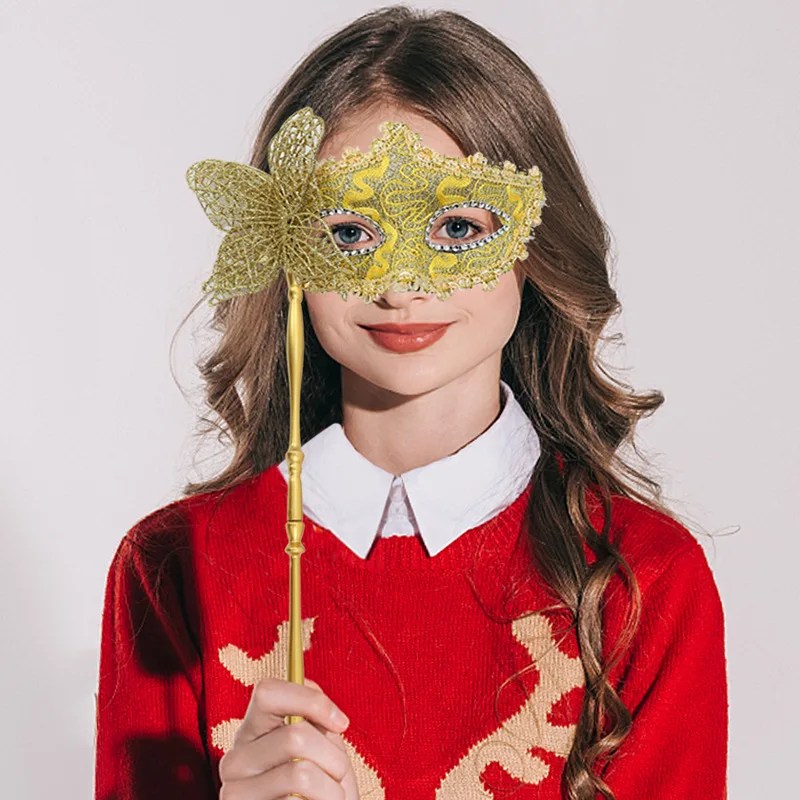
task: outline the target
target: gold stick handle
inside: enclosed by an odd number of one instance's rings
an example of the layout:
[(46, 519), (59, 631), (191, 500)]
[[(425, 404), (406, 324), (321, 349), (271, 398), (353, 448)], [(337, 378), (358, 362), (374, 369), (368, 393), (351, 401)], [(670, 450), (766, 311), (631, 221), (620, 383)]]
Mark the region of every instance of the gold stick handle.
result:
[[(289, 641), (287, 671), (287, 680), (304, 686), (304, 672), (301, 617), (300, 556), (306, 551), (302, 541), (304, 527), (303, 518), (301, 473), (303, 457), (300, 436), (300, 398), (302, 378), (304, 338), (302, 311), (303, 292), (291, 273), (286, 272), (289, 287), (288, 292), (289, 305), (287, 324), (287, 343), (286, 347), (290, 405), (290, 433), (289, 448), (286, 454), (289, 477), (288, 482), (287, 517), (286, 527), (288, 543), (285, 549), (290, 558), (289, 609)], [(301, 721), (303, 717), (289, 714), (286, 718), (287, 725)]]

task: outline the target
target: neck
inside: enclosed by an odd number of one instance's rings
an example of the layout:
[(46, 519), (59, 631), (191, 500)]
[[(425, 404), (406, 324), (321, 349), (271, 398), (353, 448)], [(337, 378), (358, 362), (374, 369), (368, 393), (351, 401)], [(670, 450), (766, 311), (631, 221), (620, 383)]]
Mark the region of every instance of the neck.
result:
[(342, 368), (342, 424), (345, 434), (356, 450), (378, 467), (397, 475), (438, 460), (454, 453), (479, 436), (492, 425), (501, 412), (500, 363), (499, 353), (497, 358), (487, 359), (473, 369), (442, 385), (417, 395), (403, 395), (383, 388), (365, 380), (346, 368)]

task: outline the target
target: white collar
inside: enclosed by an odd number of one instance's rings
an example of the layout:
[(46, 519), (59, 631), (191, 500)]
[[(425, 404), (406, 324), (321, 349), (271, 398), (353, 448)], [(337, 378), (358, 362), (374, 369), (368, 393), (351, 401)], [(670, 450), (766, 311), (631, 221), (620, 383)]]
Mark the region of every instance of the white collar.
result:
[[(508, 385), (500, 380), (505, 400), (501, 414), (486, 431), (455, 453), (428, 464), (405, 472), (401, 476), (421, 537), (430, 556), (436, 555), (464, 532), (490, 519), (514, 501), (527, 486), (540, 452), (539, 441), (532, 424)], [(351, 444), (340, 423), (333, 423), (302, 445), (304, 457), (301, 474), (304, 512), (309, 518), (332, 532), (347, 546), (362, 558), (366, 557), (379, 530), (395, 476), (372, 463)], [(284, 478), (288, 480), (288, 466), (285, 458), (278, 466)]]

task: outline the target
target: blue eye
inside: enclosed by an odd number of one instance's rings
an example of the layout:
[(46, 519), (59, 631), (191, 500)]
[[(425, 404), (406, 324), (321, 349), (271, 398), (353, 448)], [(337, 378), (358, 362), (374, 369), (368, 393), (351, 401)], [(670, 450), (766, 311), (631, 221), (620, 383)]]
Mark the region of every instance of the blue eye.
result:
[(479, 201), (464, 201), (462, 202), (443, 206), (429, 218), (425, 233), (426, 242), (432, 249), (440, 251), (459, 252), (473, 249), (489, 243), (508, 230), (511, 219), (508, 213), (490, 203)]
[(340, 223), (331, 226), (331, 231), (337, 244), (350, 245), (354, 245), (361, 241), (361, 235), (367, 232), (357, 225), (350, 223)]
[(361, 213), (345, 208), (340, 207), (322, 210), (321, 215), (326, 221), (334, 241), (342, 254), (349, 256), (358, 256), (373, 252), (383, 244), (386, 238), (382, 229), (375, 221)]
[(449, 217), (446, 221), (443, 227), (448, 237), (452, 239), (459, 239), (464, 238), (469, 235), (471, 227), (474, 233), (482, 233), (484, 228), (475, 222), (462, 217)]

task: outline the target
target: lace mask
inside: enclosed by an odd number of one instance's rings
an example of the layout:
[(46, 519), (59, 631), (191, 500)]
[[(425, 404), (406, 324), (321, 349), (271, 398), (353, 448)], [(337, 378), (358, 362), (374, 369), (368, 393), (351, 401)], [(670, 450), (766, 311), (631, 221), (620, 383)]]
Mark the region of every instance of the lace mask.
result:
[(236, 295), (257, 292), (271, 284), (282, 269), (291, 272), (299, 288), (313, 292), (337, 291), (344, 299), (351, 292), (371, 302), (389, 288), (421, 290), (443, 298), (456, 289), (482, 285), (486, 290), (495, 287), (500, 276), (529, 254), (525, 245), (533, 236), (546, 200), (538, 167), (520, 171), (508, 160), (501, 166), (490, 165), (480, 152), (464, 157), (446, 157), (421, 144), (421, 137), (404, 123), (384, 122), (366, 154), (349, 147), (340, 160), (316, 161), (325, 122), (307, 106), (288, 117), (268, 145), (269, 173), (249, 165), (209, 159), (192, 164), (185, 177), (212, 223), (225, 232), (211, 276), (203, 285), (212, 305)]

